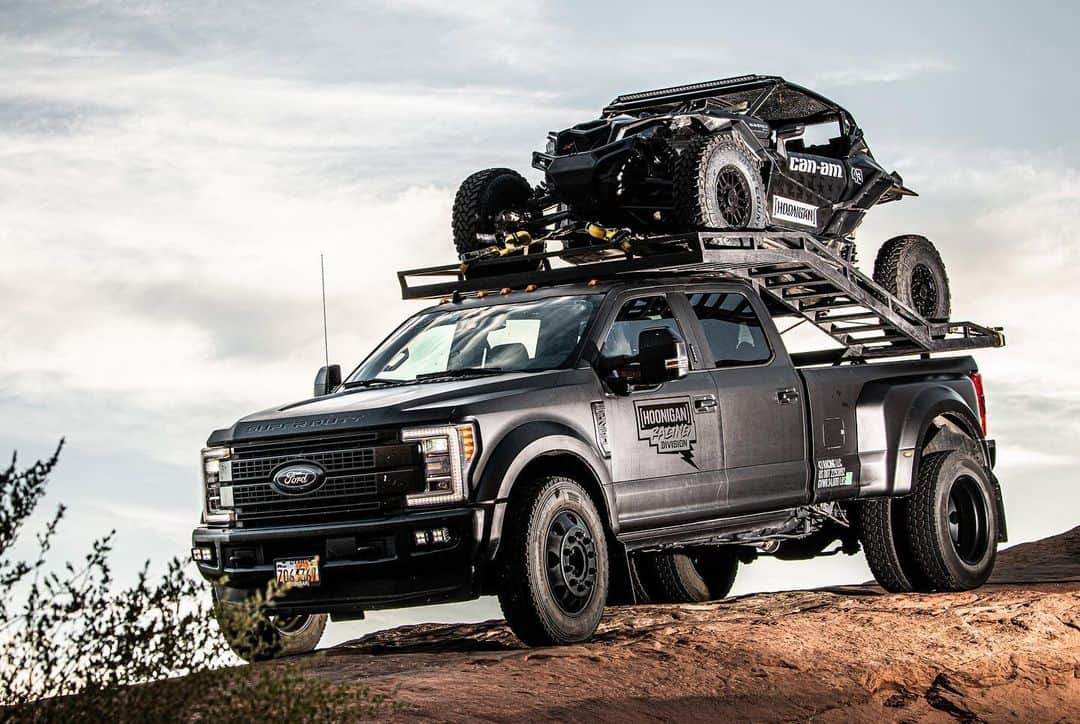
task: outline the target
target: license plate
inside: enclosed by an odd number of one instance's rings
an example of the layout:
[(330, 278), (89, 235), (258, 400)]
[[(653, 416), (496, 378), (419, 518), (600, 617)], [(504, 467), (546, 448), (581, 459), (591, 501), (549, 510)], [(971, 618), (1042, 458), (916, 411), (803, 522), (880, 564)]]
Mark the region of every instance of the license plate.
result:
[(292, 587), (307, 587), (318, 586), (320, 582), (319, 556), (295, 559), (275, 559), (276, 580), (280, 584)]

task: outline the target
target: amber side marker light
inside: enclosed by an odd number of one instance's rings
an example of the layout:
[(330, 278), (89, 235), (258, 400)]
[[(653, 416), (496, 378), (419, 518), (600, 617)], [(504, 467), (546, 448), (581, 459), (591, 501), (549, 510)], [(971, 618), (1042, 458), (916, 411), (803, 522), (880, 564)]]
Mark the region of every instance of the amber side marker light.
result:
[(501, 294), (503, 295), (507, 295), (511, 293), (511, 288), (507, 287), (505, 287), (501, 289)]
[(480, 299), (485, 298), (489, 294), (485, 291), (483, 290), (476, 292), (476, 298)]
[(590, 287), (594, 287), (598, 286), (600, 282), (599, 281), (598, 279), (592, 279), (588, 281), (587, 286)]
[(457, 428), (459, 432), (463, 456), (465, 462), (471, 462), (476, 450), (475, 437), (474, 429), (472, 425), (462, 425)]
[(532, 292), (537, 290), (538, 286), (535, 284), (530, 284), (525, 287), (524, 291), (527, 292)]

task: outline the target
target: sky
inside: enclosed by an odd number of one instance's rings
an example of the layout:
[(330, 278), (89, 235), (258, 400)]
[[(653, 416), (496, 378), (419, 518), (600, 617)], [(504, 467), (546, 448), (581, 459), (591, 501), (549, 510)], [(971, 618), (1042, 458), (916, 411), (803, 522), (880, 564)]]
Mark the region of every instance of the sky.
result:
[[(0, 1), (0, 455), (17, 449), (24, 462), (46, 455), (63, 436), (68, 443), (44, 507), (63, 501), (70, 509), (56, 555), (78, 558), (90, 540), (116, 528), (116, 568), (122, 580), (144, 561), (186, 554), (199, 511), (198, 453), (209, 432), (255, 410), (307, 396), (323, 354), (318, 254), (325, 254), (330, 357), (349, 368), (417, 305), (400, 301), (395, 270), (453, 260), (448, 217), (458, 181), (479, 168), (508, 165), (539, 181), (527, 165), (548, 131), (592, 118), (618, 93), (749, 73), (778, 74), (830, 96), (854, 113), (878, 159), (922, 195), (873, 210), (858, 233), (859, 250), (868, 271), (880, 242), (899, 233), (921, 233), (936, 241), (952, 279), (954, 317), (1007, 327), (1008, 347), (980, 352), (1012, 542), (1036, 539), (1079, 523), (1080, 378), (1072, 374), (1080, 346), (1072, 332), (1080, 253), (1070, 227), (1080, 212), (1080, 144), (1074, 127), (1080, 108), (1076, 79), (1078, 10), (1066, 3), (828, 3), (828, 13), (797, 2), (756, 5), (670, 2), (609, 5), (534, 0), (313, 2)], [(741, 572), (736, 593), (867, 580), (862, 556), (785, 564), (759, 560)], [(325, 641), (336, 641), (397, 623), (485, 619), (499, 615), (493, 599), (373, 614), (364, 622), (331, 625)]]

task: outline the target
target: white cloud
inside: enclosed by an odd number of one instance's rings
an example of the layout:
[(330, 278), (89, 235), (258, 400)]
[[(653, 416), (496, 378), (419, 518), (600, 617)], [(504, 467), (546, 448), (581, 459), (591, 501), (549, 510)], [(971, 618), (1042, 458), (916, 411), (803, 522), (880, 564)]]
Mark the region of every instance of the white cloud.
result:
[(888, 62), (867, 62), (863, 59), (849, 61), (848, 67), (820, 72), (814, 76), (814, 83), (832, 87), (839, 87), (870, 84), (886, 84), (909, 80), (919, 76), (951, 71), (955, 68), (950, 62), (940, 58), (929, 57)]

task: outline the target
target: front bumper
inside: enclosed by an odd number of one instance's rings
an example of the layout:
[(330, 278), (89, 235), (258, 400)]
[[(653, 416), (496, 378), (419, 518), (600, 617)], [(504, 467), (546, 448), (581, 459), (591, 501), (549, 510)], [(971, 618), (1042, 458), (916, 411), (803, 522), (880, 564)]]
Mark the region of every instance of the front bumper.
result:
[[(280, 614), (327, 613), (340, 617), (359, 616), (365, 610), (402, 607), (471, 599), (479, 595), (483, 557), (478, 555), (488, 517), (485, 507), (464, 507), (455, 509), (412, 512), (380, 520), (267, 528), (239, 529), (199, 527), (192, 534), (193, 547), (210, 549), (210, 560), (195, 561), (203, 578), (215, 583), (220, 599), (237, 603), (263, 587), (275, 576), (275, 559), (320, 556), (320, 586), (292, 589), (273, 604)], [(418, 546), (413, 538), (417, 530), (448, 528), (452, 541), (441, 545)]]

